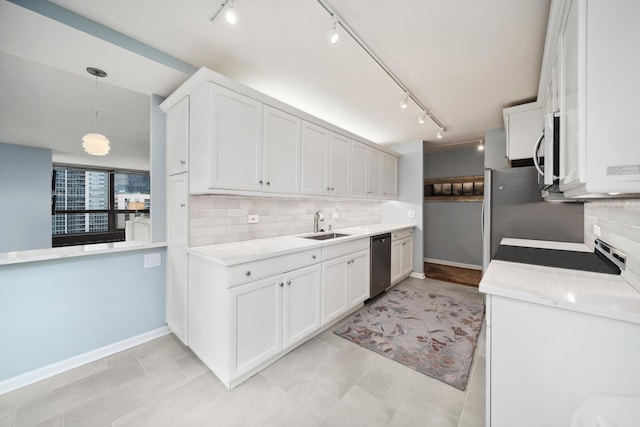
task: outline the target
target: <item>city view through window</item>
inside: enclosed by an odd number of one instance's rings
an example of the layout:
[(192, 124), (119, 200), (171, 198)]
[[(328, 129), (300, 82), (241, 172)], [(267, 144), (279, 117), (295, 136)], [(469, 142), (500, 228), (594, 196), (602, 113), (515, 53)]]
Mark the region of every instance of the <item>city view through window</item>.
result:
[[(124, 240), (124, 230), (126, 221), (138, 216), (148, 216), (150, 207), (150, 180), (148, 174), (86, 169), (72, 167), (54, 166), (52, 185), (52, 234), (55, 240), (56, 236), (81, 235), (90, 233), (97, 234), (95, 239), (89, 238), (79, 243)], [(105, 233), (112, 233), (108, 237)]]

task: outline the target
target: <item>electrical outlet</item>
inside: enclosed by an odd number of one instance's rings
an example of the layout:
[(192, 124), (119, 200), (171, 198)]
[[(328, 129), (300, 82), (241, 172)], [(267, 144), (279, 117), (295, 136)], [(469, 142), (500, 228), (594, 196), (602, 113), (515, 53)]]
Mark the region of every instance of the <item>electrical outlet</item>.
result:
[(332, 218), (335, 219), (339, 218), (339, 216), (338, 212), (333, 212), (332, 214)]
[(152, 254), (148, 254), (144, 256), (144, 268), (148, 268), (159, 267), (161, 264), (161, 254), (159, 253), (154, 253)]
[(259, 215), (249, 215), (248, 218), (248, 223), (251, 224), (255, 224), (259, 223)]
[(416, 214), (416, 211), (412, 209), (413, 210), (408, 210), (408, 217), (411, 218), (415, 218)]
[(599, 225), (595, 224), (593, 226), (593, 232), (597, 237), (601, 237), (601, 227)]

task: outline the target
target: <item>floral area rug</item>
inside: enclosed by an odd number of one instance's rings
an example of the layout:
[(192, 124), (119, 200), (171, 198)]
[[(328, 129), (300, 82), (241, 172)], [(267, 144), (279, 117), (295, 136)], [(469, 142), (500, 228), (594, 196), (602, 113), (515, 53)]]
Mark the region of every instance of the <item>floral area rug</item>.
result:
[(381, 297), (371, 302), (337, 328), (334, 333), (357, 344), (462, 390), (465, 389), (484, 312), (483, 304), (464, 301), (419, 289), (415, 289), (401, 284), (393, 288)]

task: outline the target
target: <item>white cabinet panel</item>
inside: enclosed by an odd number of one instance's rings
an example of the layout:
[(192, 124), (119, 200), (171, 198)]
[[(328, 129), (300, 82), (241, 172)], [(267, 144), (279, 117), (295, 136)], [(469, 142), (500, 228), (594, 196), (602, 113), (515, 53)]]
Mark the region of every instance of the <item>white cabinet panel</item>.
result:
[(301, 191), (305, 194), (320, 194), (327, 195), (328, 179), (327, 175), (328, 171), (329, 153), (329, 131), (316, 125), (303, 121), (302, 126), (302, 152), (301, 175)]
[(404, 230), (406, 231), (396, 232), (392, 233), (391, 256), (391, 284), (394, 285), (398, 283), (403, 279), (409, 276), (413, 270), (413, 230)]
[(369, 250), (365, 250), (352, 255), (349, 261), (348, 268), (348, 305), (350, 308), (362, 303), (370, 297), (370, 254)]
[(358, 196), (363, 197), (367, 195), (367, 147), (359, 142), (353, 141), (351, 148), (351, 175), (350, 179), (351, 193), (352, 196)]
[(534, 103), (525, 104), (503, 109), (503, 114), (506, 136), (506, 153), (509, 160), (529, 159), (533, 157), (533, 151), (535, 144), (543, 129), (542, 108), (538, 103)]
[(397, 159), (393, 156), (384, 153), (381, 155), (382, 167), (382, 197), (393, 199), (397, 198)]
[(379, 197), (381, 194), (381, 176), (382, 172), (381, 159), (381, 152), (371, 148), (367, 148), (367, 195), (371, 197)]
[(301, 120), (292, 115), (265, 105), (264, 110), (263, 168), (262, 189), (267, 192), (288, 193), (300, 193), (300, 164), (301, 142)]
[(322, 263), (322, 323), (326, 324), (337, 318), (347, 311), (348, 307), (348, 274), (347, 265), (348, 257), (342, 257), (327, 261)]
[(188, 190), (187, 173), (170, 176), (168, 184), (168, 192), (167, 196), (168, 202), (167, 223), (168, 239), (167, 262), (166, 306), (166, 314), (168, 326), (184, 344), (188, 344), (188, 260), (187, 256), (188, 236)]
[(262, 191), (262, 151), (263, 105), (258, 101), (214, 84), (209, 84), (209, 90), (211, 118), (209, 131), (211, 138), (211, 156), (210, 187)]
[(402, 261), (401, 268), (403, 276), (408, 276), (413, 270), (413, 238), (407, 238), (402, 242), (401, 247), (402, 254), (401, 261)]
[(282, 310), (281, 306), (282, 296), (281, 276), (261, 280), (233, 288), (229, 291), (230, 299), (230, 367), (231, 377), (240, 376), (279, 353), (282, 347)]
[(329, 174), (329, 178), (330, 195), (350, 195), (351, 156), (351, 140), (347, 138), (332, 132), (330, 136), (330, 149), (329, 166), (330, 170)]
[(321, 323), (321, 266), (317, 264), (285, 274), (283, 278), (284, 287), (283, 304), (283, 345), (285, 349), (298, 342), (320, 327)]
[(166, 122), (167, 172), (169, 176), (188, 171), (189, 127), (189, 97), (186, 97), (177, 104), (167, 113)]
[(403, 271), (402, 268), (402, 240), (392, 241), (391, 248), (391, 268), (390, 272), (391, 276), (391, 284), (395, 284), (399, 282), (402, 276)]

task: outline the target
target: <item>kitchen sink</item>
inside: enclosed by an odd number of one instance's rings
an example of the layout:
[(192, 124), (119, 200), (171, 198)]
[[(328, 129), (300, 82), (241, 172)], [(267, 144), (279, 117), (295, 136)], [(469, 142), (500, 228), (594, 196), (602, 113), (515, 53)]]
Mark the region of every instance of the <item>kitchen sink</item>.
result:
[(342, 237), (349, 236), (348, 234), (332, 233), (326, 233), (328, 234), (323, 234), (304, 236), (300, 236), (300, 237), (309, 239), (318, 240), (325, 240), (337, 238)]

